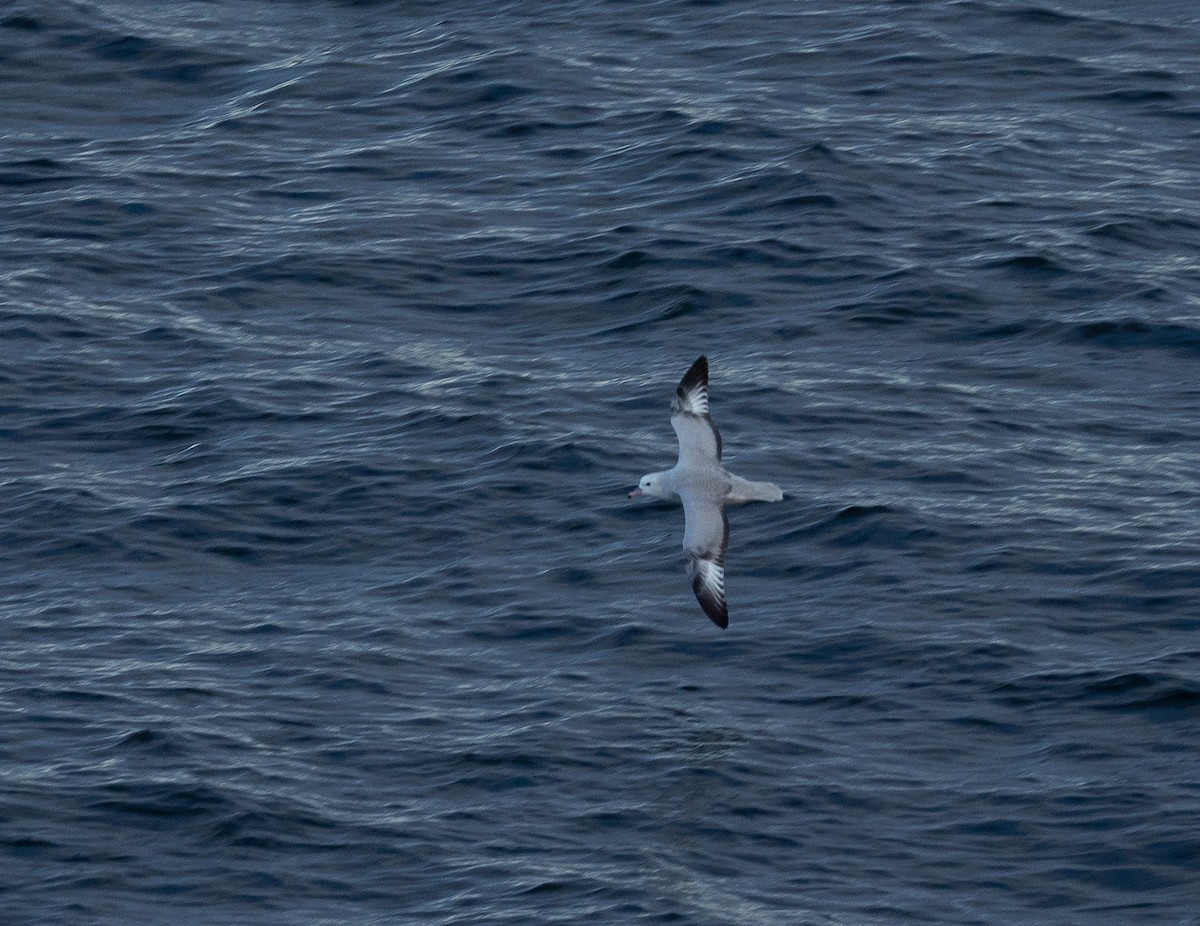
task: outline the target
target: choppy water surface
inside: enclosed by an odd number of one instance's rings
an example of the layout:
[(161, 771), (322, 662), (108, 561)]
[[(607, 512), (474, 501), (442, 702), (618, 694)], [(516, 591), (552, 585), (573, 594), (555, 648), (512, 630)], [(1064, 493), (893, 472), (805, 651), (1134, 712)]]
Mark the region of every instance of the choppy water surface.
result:
[[(1199, 17), (1192, 3), (959, 2), (299, 3), (11, 3), (0, 18), (0, 481), (0, 912), (12, 924), (629, 923), (752, 924), (1200, 924), (1200, 668), (1200, 202)], [(712, 405), (733, 470), (786, 487), (784, 503), (733, 509), (727, 633), (701, 615), (682, 576), (680, 511), (624, 497), (639, 475), (671, 464), (670, 393), (698, 353), (712, 362)]]

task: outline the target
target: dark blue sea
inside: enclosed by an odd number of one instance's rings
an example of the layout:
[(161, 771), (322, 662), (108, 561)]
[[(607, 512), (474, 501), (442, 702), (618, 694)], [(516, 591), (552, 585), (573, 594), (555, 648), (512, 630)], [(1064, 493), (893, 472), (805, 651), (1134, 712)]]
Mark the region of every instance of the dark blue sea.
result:
[[(1200, 11), (1193, 0), (1008, 0), (419, 2), (16, 0), (0, 7), (0, 916), (3, 926), (479, 926), (667, 924), (694, 926), (1197, 926), (1200, 916)], [(684, 575), (681, 509), (626, 498), (640, 476), (675, 462), (669, 403), (680, 376), (701, 353), (710, 359), (712, 408), (732, 471), (785, 487), (784, 502), (730, 508), (728, 631), (704, 617)]]

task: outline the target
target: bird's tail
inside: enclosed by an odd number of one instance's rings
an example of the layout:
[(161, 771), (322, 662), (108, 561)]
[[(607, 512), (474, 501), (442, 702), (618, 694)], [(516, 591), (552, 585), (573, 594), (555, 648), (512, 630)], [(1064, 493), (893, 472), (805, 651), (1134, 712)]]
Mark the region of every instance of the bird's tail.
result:
[(766, 482), (755, 482), (734, 476), (727, 501), (734, 502), (764, 501), (773, 502), (783, 500), (784, 492), (776, 485)]

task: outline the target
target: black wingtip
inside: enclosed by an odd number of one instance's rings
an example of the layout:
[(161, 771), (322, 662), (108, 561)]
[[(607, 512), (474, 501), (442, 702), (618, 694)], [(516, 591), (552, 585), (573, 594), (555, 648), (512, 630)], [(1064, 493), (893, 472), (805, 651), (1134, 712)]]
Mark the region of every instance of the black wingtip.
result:
[(689, 368), (680, 382), (677, 393), (682, 397), (698, 386), (706, 385), (708, 380), (708, 364), (706, 356), (701, 355)]
[(728, 625), (728, 610), (726, 601), (714, 594), (699, 580), (694, 580), (693, 589), (697, 600), (705, 614), (720, 628), (725, 629)]

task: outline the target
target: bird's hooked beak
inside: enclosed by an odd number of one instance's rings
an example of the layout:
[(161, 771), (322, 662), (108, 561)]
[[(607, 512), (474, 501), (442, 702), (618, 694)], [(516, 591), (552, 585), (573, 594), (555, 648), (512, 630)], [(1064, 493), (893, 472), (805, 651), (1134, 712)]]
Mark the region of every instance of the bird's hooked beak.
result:
[(644, 495), (640, 488), (636, 488), (627, 494), (629, 498), (633, 498), (640, 497)]

